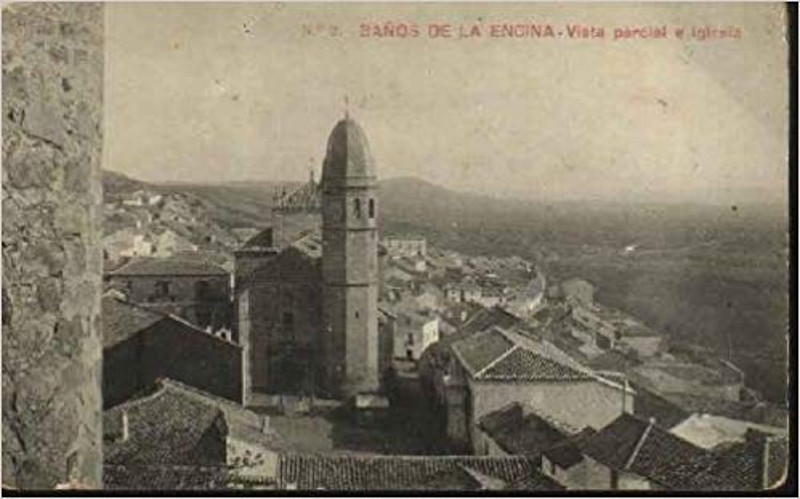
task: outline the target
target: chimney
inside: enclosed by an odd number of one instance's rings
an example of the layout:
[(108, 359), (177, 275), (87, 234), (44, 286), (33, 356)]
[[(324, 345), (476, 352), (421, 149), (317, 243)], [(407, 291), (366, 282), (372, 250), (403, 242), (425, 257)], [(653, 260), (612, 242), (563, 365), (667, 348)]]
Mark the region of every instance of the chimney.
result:
[(127, 410), (122, 410), (121, 415), (121, 437), (120, 441), (125, 442), (129, 439), (129, 419)]

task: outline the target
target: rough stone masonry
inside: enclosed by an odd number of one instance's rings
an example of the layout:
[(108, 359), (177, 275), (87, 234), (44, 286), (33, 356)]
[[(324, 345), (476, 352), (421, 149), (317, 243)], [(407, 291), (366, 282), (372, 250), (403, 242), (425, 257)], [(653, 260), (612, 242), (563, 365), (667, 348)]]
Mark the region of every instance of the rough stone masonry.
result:
[(103, 7), (99, 4), (6, 4), (2, 14), (2, 124), (3, 128), (2, 171), (2, 256), (2, 485), (25, 489), (50, 489), (70, 481), (90, 488), (102, 485), (101, 370), (102, 349), (100, 315), (102, 259), (100, 233), (103, 65)]

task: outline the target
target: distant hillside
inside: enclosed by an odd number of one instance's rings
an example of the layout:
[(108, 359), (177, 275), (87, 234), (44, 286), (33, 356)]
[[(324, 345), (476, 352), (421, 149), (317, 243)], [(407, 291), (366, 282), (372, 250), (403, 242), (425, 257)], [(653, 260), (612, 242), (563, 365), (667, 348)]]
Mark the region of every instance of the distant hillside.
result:
[(151, 185), (145, 182), (131, 178), (121, 173), (106, 170), (102, 170), (102, 182), (104, 193), (106, 200), (115, 200), (127, 195), (131, 194), (139, 190), (151, 188)]

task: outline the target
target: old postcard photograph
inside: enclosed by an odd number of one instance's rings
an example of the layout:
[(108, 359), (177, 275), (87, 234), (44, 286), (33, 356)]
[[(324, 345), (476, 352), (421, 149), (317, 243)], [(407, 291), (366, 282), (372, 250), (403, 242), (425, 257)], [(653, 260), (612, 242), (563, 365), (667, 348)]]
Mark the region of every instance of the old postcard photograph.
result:
[(98, 490), (139, 495), (272, 492), (553, 495), (580, 492), (656, 491), (662, 494), (797, 493), (795, 415), (790, 402), (796, 344), (792, 279), (790, 124), (792, 28), (797, 9), (774, 3), (318, 3), (4, 2), (2, 9), (2, 479), (4, 493)]

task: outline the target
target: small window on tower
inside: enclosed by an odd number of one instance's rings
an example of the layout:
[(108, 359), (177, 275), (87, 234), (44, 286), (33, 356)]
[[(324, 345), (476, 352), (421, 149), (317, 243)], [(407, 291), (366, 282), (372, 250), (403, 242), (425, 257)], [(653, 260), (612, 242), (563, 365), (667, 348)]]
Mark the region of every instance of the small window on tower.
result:
[(360, 316), (359, 312), (357, 311), (355, 311), (355, 318), (359, 318)]
[(368, 209), (369, 213), (369, 218), (375, 218), (375, 202), (373, 198), (369, 199)]
[(354, 200), (354, 207), (355, 217), (357, 218), (361, 218), (361, 200), (357, 198), (357, 199)]

